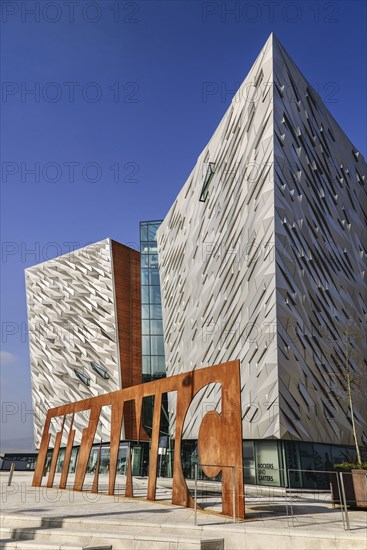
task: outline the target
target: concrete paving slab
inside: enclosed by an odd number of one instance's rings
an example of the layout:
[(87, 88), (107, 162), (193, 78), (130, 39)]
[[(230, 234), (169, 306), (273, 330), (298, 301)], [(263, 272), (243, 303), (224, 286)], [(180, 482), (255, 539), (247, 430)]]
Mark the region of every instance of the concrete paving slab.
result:
[[(152, 550), (156, 541), (155, 536), (174, 535), (178, 538), (187, 535), (215, 538), (224, 537), (226, 550), (237, 550), (263, 548), (267, 550), (287, 549), (294, 550), (311, 548), (367, 550), (367, 513), (360, 511), (349, 511), (350, 531), (344, 531), (342, 513), (338, 507), (333, 509), (328, 495), (313, 495), (308, 492), (292, 495), (292, 511), (289, 500), (285, 501), (284, 490), (259, 492), (253, 488), (247, 493), (252, 495), (245, 502), (246, 520), (234, 524), (232, 519), (218, 514), (218, 509), (209, 508), (197, 514), (198, 525), (194, 526), (194, 510), (174, 506), (169, 502), (171, 489), (167, 480), (158, 480), (161, 492), (161, 500), (152, 502), (141, 499), (126, 499), (121, 495), (94, 494), (64, 490), (31, 487), (31, 474), (15, 473), (12, 486), (7, 488), (7, 476), (0, 473), (2, 524), (6, 527), (16, 527), (18, 522), (30, 521), (32, 525), (50, 529), (64, 528), (79, 530), (114, 532), (138, 532), (143, 536), (151, 536)], [(146, 489), (146, 480), (138, 478), (142, 494)], [(107, 476), (102, 482), (107, 485)]]

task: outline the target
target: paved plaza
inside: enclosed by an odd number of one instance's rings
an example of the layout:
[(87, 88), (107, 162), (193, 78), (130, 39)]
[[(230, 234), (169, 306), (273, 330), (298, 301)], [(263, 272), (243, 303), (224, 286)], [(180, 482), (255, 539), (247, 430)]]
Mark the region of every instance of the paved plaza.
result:
[[(2, 548), (28, 548), (35, 540), (55, 542), (53, 538), (73, 536), (80, 542), (88, 534), (88, 545), (79, 548), (102, 548), (101, 544), (105, 539), (111, 549), (130, 548), (152, 549), (179, 548), (183, 550), (197, 548), (234, 550), (251, 549), (312, 549), (316, 548), (365, 549), (367, 545), (367, 514), (362, 511), (348, 511), (350, 530), (344, 530), (341, 509), (332, 507), (328, 494), (300, 493), (285, 497), (285, 489), (277, 488), (246, 486), (246, 520), (234, 523), (232, 518), (220, 516), (220, 487), (214, 483), (198, 482), (198, 503), (206, 507), (197, 513), (197, 526), (194, 510), (175, 506), (170, 503), (171, 494), (170, 479), (158, 479), (156, 502), (146, 501), (147, 478), (134, 477), (134, 499), (128, 499), (123, 496), (125, 478), (117, 476), (118, 495), (110, 496), (103, 493), (107, 487), (107, 476), (100, 476), (99, 494), (72, 491), (71, 486), (65, 490), (56, 489), (59, 478), (55, 478), (55, 488), (48, 489), (44, 486), (37, 488), (31, 487), (32, 473), (15, 473), (11, 487), (7, 486), (8, 474), (3, 472), (0, 476), (1, 488)], [(24, 546), (14, 546), (12, 539), (15, 532), (22, 537), (33, 538)], [(91, 485), (93, 476), (87, 476), (85, 486)], [(189, 481), (189, 487), (193, 495), (193, 482)], [(127, 536), (135, 537), (129, 543), (125, 540)], [(201, 546), (195, 546), (195, 540), (200, 541)], [(56, 548), (70, 548), (67, 544)], [(100, 546), (92, 545), (94, 539)], [(43, 548), (40, 542), (35, 548)]]

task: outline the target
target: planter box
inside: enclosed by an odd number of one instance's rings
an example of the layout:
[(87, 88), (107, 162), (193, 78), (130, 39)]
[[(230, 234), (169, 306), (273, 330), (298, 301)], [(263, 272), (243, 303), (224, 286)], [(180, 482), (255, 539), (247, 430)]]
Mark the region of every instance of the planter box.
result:
[[(331, 491), (333, 504), (342, 504), (342, 500), (339, 493), (339, 489), (340, 479), (339, 472), (343, 472), (343, 478), (344, 488), (347, 505), (353, 508), (363, 509), (367, 509), (367, 470), (355, 469), (351, 471), (339, 470), (329, 474), (329, 482), (331, 487)], [(337, 481), (337, 475), (339, 479)]]
[(355, 497), (355, 504), (357, 508), (367, 509), (367, 470), (357, 469), (352, 469), (352, 475)]

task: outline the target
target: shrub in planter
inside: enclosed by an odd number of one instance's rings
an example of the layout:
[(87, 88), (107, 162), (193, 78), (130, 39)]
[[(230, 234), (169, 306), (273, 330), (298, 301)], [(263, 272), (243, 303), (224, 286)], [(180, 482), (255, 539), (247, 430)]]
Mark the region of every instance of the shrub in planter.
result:
[(342, 463), (333, 465), (335, 466), (333, 467), (339, 471), (351, 471), (354, 469), (363, 470), (367, 470), (367, 462), (364, 462), (359, 465), (356, 463), (348, 462), (344, 462)]

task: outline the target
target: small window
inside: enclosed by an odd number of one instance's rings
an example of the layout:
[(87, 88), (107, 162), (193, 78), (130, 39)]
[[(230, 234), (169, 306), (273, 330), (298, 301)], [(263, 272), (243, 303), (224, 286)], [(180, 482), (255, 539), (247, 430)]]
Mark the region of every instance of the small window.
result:
[(255, 106), (253, 102), (249, 110), (247, 121), (245, 128), (246, 132), (249, 132), (254, 116), (255, 112)]
[(82, 383), (86, 385), (86, 386), (90, 386), (90, 377), (86, 375), (81, 371), (78, 369), (74, 369), (74, 371), (76, 375)]
[(355, 150), (352, 150), (353, 155), (355, 159), (358, 163), (359, 160), (359, 158), (360, 154), (359, 151)]
[(208, 195), (209, 185), (215, 172), (215, 163), (209, 163), (208, 167), (204, 181), (199, 200), (201, 201), (199, 202), (205, 202), (207, 198)]
[(109, 375), (106, 369), (103, 367), (94, 362), (92, 362), (91, 365), (93, 370), (103, 378), (105, 379), (109, 379)]
[(258, 88), (262, 81), (264, 76), (263, 70), (261, 69), (259, 74), (255, 77), (255, 81), (254, 85), (257, 89)]

